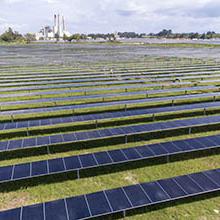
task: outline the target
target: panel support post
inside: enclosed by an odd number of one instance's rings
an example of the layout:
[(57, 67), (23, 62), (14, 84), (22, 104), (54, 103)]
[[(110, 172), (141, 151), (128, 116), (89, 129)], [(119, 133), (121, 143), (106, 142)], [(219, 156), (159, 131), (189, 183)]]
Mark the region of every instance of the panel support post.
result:
[(95, 125), (97, 129), (98, 127), (98, 120), (95, 120)]
[(174, 100), (172, 100), (172, 106), (174, 106)]
[(102, 99), (102, 102), (105, 102), (104, 96)]
[(185, 90), (185, 95), (187, 95), (187, 90)]
[(127, 217), (126, 216), (126, 212), (127, 211), (123, 210), (123, 218)]
[(214, 103), (216, 100), (216, 96), (214, 96), (213, 99)]
[(126, 94), (128, 91), (128, 89), (126, 87), (125, 90)]
[(152, 120), (155, 121), (155, 114), (152, 115)]
[(146, 94), (146, 98), (150, 97), (149, 96), (147, 92)]
[(166, 157), (167, 163), (170, 163), (170, 156), (168, 154)]
[(127, 110), (127, 106), (126, 103), (124, 107), (126, 113)]
[(204, 108), (204, 115), (206, 115), (206, 108)]
[(27, 135), (28, 136), (29, 136), (29, 132), (28, 127), (26, 131)]
[(192, 128), (189, 128), (189, 134), (193, 133), (192, 132)]
[(14, 119), (12, 114), (11, 117), (11, 121), (14, 122)]
[(80, 171), (79, 170), (75, 171), (77, 172), (77, 179), (80, 179)]
[(48, 144), (47, 147), (47, 153), (50, 154), (50, 149)]
[(129, 143), (128, 142), (128, 137), (129, 136), (125, 135), (125, 144)]
[(87, 94), (86, 90), (85, 92), (84, 90), (84, 96), (88, 95)]

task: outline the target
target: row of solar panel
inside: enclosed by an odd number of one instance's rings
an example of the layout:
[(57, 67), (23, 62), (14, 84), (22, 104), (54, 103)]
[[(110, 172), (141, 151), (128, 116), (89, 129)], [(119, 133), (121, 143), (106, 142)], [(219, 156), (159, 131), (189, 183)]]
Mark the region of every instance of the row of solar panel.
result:
[[(120, 73), (121, 74), (126, 73), (124, 74), (129, 73), (132, 71), (138, 72), (143, 72), (147, 74), (152, 75), (155, 71), (157, 75), (160, 75), (166, 73), (170, 73), (172, 74), (173, 72), (177, 73), (183, 71), (183, 73), (187, 73), (191, 70), (197, 70), (209, 72), (217, 70), (219, 70), (220, 67), (212, 66), (205, 66), (201, 65), (203, 66), (195, 67), (184, 66), (181, 68), (172, 68), (170, 69), (169, 67), (165, 69), (147, 69), (146, 67), (142, 67), (140, 68), (139, 66), (132, 68), (124, 68), (120, 70), (116, 69), (114, 69), (114, 74)], [(89, 75), (93, 76), (94, 75), (98, 75), (102, 74), (107, 71), (109, 72), (112, 68), (107, 68), (109, 69), (99, 69), (98, 68), (99, 72), (96, 71), (96, 72), (88, 70), (89, 71), (85, 72), (85, 69), (73, 70), (64, 70), (55, 71), (51, 71), (49, 75), (47, 70), (47, 72), (41, 72), (37, 71), (33, 72), (24, 72), (20, 70), (18, 71), (14, 71), (13, 69), (13, 73), (16, 73), (16, 75), (9, 74), (5, 74), (5, 71), (1, 73), (1, 74), (0, 78), (13, 77), (19, 78), (20, 77), (25, 77), (26, 75), (31, 77), (34, 76), (34, 77), (39, 76), (55, 76), (59, 75), (59, 73), (63, 74), (64, 73), (68, 73), (72, 74), (73, 73), (79, 76), (85, 75)]]
[[(108, 93), (110, 94), (105, 93), (105, 94), (86, 95), (70, 96), (66, 97), (50, 98), (42, 98), (31, 100), (25, 100), (7, 101), (0, 101), (0, 105), (2, 106), (13, 105), (23, 105), (41, 103), (57, 102), (62, 101), (67, 101), (84, 100), (95, 99), (112, 98), (116, 96), (116, 94), (114, 93)], [(132, 96), (141, 95), (145, 97), (151, 93), (152, 95), (153, 93), (153, 91), (152, 90), (149, 94), (147, 91), (138, 91), (136, 92), (129, 92), (117, 93), (117, 97), (122, 97), (126, 98), (130, 96)], [(189, 88), (189, 90), (188, 90), (185, 88), (180, 88), (176, 89), (177, 92), (183, 91), (181, 92), (190, 91), (201, 91), (201, 87), (199, 90), (196, 86), (195, 88)], [(168, 92), (172, 92), (172, 95), (175, 92), (175, 89), (171, 90)]]
[(103, 78), (114, 77), (130, 77), (128, 76), (137, 77), (142, 77), (146, 78), (155, 79), (171, 77), (178, 77), (195, 76), (199, 75), (201, 76), (205, 76), (213, 74), (217, 74), (216, 71), (200, 71), (202, 72), (197, 72), (181, 73), (177, 73), (161, 74), (157, 73), (156, 75), (149, 75), (149, 73), (143, 72), (139, 72), (131, 73), (133, 72), (117, 73), (113, 73), (115, 74), (110, 73), (92, 74), (80, 75), (72, 73), (66, 74), (63, 73), (59, 74), (47, 74), (35, 76), (28, 76), (24, 77), (14, 76), (0, 77), (0, 82), (5, 83), (10, 83), (13, 78), (13, 82), (17, 82), (36, 81), (49, 80), (70, 79), (88, 79), (100, 78), (105, 77)]
[(194, 104), (190, 104), (177, 106), (165, 107), (156, 108), (144, 109), (131, 110), (123, 111), (119, 111), (107, 113), (88, 114), (84, 115), (74, 116), (63, 117), (34, 120), (23, 121), (13, 122), (4, 123), (0, 123), (0, 130), (6, 130), (24, 128), (28, 128), (40, 126), (45, 126), (62, 124), (69, 123), (87, 121), (94, 121), (98, 120), (116, 118), (120, 118), (132, 116), (145, 115), (161, 113), (168, 112), (173, 112), (187, 110), (194, 110), (203, 109), (207, 110), (210, 108), (218, 108), (220, 107), (220, 103), (219, 101), (217, 102), (210, 102)]
[(220, 92), (217, 92), (213, 93), (205, 93), (189, 95), (184, 95), (165, 97), (151, 98), (141, 99), (123, 100), (119, 101), (101, 102), (92, 103), (84, 104), (67, 105), (61, 106), (42, 108), (32, 108), (28, 109), (8, 110), (1, 110), (0, 115), (16, 115), (23, 114), (38, 113), (51, 112), (65, 110), (72, 110), (76, 109), (93, 108), (103, 107), (114, 106), (124, 106), (138, 104), (154, 103), (159, 102), (165, 101), (170, 102), (200, 98), (211, 98), (215, 101), (220, 95)]
[(206, 125), (206, 126), (220, 123), (220, 116), (208, 116), (210, 117), (195, 118), (191, 119), (179, 120), (164, 122), (153, 123), (129, 126), (124, 127), (112, 128), (97, 130), (80, 132), (76, 132), (65, 134), (61, 134), (55, 135), (21, 139), (2, 141), (0, 143), (0, 151), (10, 151), (12, 150), (46, 146), (58, 144), (71, 143), (85, 141), (95, 140), (108, 138), (129, 136), (132, 135), (144, 134), (152, 132), (174, 130), (184, 128), (190, 128), (202, 126)]
[(90, 81), (97, 79), (97, 81), (107, 81), (112, 79), (112, 80), (120, 78), (125, 79), (136, 78), (142, 78), (150, 80), (171, 80), (170, 77), (178, 77), (181, 79), (201, 78), (218, 77), (219, 75), (218, 73), (214, 72), (205, 72), (204, 71), (200, 72), (182, 73), (180, 73), (162, 74), (153, 76), (148, 74), (144, 72), (140, 73), (141, 72), (133, 73), (114, 74), (106, 73), (108, 74), (80, 75), (79, 76), (72, 74), (68, 74), (45, 75), (40, 75), (37, 77), (32, 77), (24, 78), (20, 79), (15, 76), (11, 77), (6, 77), (2, 79), (0, 78), (0, 82), (3, 83), (11, 83), (11, 79), (13, 79), (13, 83), (16, 82), (21, 83), (25, 82), (40, 81), (44, 82), (45, 81), (54, 81), (54, 82), (61, 79), (68, 79), (75, 80), (79, 82)]
[[(128, 84), (136, 84), (141, 82), (139, 81), (131, 80), (129, 80), (124, 81), (120, 81), (100, 83), (96, 83), (90, 84), (91, 83), (77, 84), (70, 84), (72, 83), (64, 84), (53, 85), (47, 86), (48, 85), (42, 86), (34, 86), (16, 87), (0, 88), (0, 92), (5, 92), (22, 91), (26, 91), (43, 90), (63, 88), (79, 87), (84, 87), (90, 89), (90, 87), (99, 86), (110, 86)], [(165, 85), (167, 86), (173, 86), (188, 85), (192, 85), (195, 83), (187, 82), (171, 82), (168, 84)], [(148, 88), (155, 87), (159, 87), (164, 86), (164, 84), (160, 83), (155, 83), (157, 84), (152, 83), (150, 84), (146, 84), (145, 87), (150, 87)], [(121, 88), (117, 86), (117, 90)], [(213, 82), (215, 82), (214, 79)], [(103, 88), (102, 89), (103, 91)]]
[(93, 81), (98, 84), (105, 85), (118, 83), (114, 81), (125, 82), (143, 83), (146, 81), (144, 80), (135, 80), (125, 79), (119, 80), (118, 78), (112, 79), (108, 78), (110, 79), (105, 79), (101, 81), (96, 79), (86, 80), (68, 80), (50, 81), (33, 82), (21, 83), (5, 83), (0, 85), (0, 87), (4, 88), (5, 87), (28, 86), (37, 85), (41, 86), (42, 85), (53, 85), (51, 86), (58, 84), (67, 84), (71, 83), (75, 85), (76, 84), (77, 86), (82, 85), (80, 86), (85, 85), (85, 87), (88, 83), (90, 86), (89, 82)]
[(90, 194), (73, 197), (45, 203), (33, 205), (6, 211), (0, 213), (0, 220), (62, 220), (67, 220), (86, 219), (103, 216), (135, 209), (162, 203), (176, 201), (174, 200), (184, 199), (207, 193), (216, 192), (220, 190), (220, 169), (212, 170), (166, 179), (153, 182), (144, 183), (108, 190), (98, 192)]
[[(88, 95), (93, 92), (96, 92), (101, 91), (101, 92), (105, 91), (109, 91), (116, 90), (114, 87), (109, 87), (111, 88), (89, 88), (85, 90), (86, 89), (76, 89), (60, 90), (44, 91), (34, 92), (30, 92), (7, 94), (1, 94), (1, 98), (16, 97), (25, 97), (32, 96), (51, 95), (61, 94), (76, 93), (83, 93), (87, 95)], [(172, 92), (196, 90), (207, 90), (216, 89), (219, 87), (213, 86), (195, 86), (191, 87), (177, 88), (166, 89), (150, 90), (146, 91), (146, 93), (151, 94), (163, 93)], [(142, 87), (144, 91), (145, 88), (148, 88), (148, 86), (142, 85), (130, 85), (126, 86), (120, 86), (116, 89), (119, 90), (121, 90), (123, 89), (128, 92), (129, 89), (139, 89), (139, 91)]]
[(82, 155), (41, 161), (22, 164), (14, 165), (12, 166), (0, 167), (0, 183), (10, 182), (18, 180), (21, 180), (48, 175), (66, 173), (64, 172), (76, 171), (107, 166), (111, 166), (120, 164), (125, 163), (138, 161), (167, 156), (175, 155), (184, 153), (195, 152), (219, 148), (220, 146), (220, 135), (212, 136), (189, 139), (163, 143), (142, 146), (133, 148), (121, 149)]
[[(95, 78), (72, 80), (74, 79), (65, 80), (61, 79), (57, 80), (47, 80), (43, 81), (43, 80), (38, 82), (34, 81), (29, 82), (5, 83), (0, 84), (0, 88), (10, 87), (23, 86), (42, 85), (53, 85), (60, 84), (73, 83), (86, 85), (88, 83), (92, 82), (101, 83), (105, 84), (109, 82), (113, 83), (115, 81), (126, 81), (131, 82), (135, 81), (138, 83), (146, 83), (165, 82), (171, 82), (177, 78), (168, 78), (170, 77), (165, 78), (161, 78), (155, 79), (156, 78), (150, 79), (146, 79), (145, 76), (140, 76), (118, 77), (114, 77), (114, 76), (110, 78)], [(218, 78), (220, 74), (213, 74), (211, 75), (205, 76), (201, 75), (197, 76), (188, 76), (178, 77), (178, 80), (182, 80), (180, 81), (187, 80), (197, 81), (204, 82), (202, 81), (212, 80), (212, 78)]]

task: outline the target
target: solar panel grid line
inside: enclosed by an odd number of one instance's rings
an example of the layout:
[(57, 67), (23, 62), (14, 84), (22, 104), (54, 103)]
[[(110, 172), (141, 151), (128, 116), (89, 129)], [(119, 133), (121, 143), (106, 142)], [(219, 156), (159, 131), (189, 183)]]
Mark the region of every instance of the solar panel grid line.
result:
[[(190, 109), (190, 110), (195, 109), (201, 109), (206, 108), (207, 111), (209, 106), (211, 110), (211, 107), (216, 107), (220, 106), (220, 102), (213, 103), (207, 102), (209, 103), (199, 104), (192, 104), (177, 106), (159, 108), (155, 108), (152, 110), (147, 109), (145, 110), (127, 110), (127, 112), (116, 112), (109, 114), (110, 113), (96, 114), (90, 114), (93, 120), (105, 119), (112, 118), (128, 117), (130, 116), (141, 115), (164, 112), (185, 110)], [(73, 116), (61, 118), (56, 118), (62, 120), (62, 123), (68, 123), (80, 121), (89, 121), (92, 119), (88, 118), (88, 115), (87, 115), (82, 116), (78, 115), (80, 116)], [(42, 123), (42, 119), (38, 120), (34, 120), (28, 121), (28, 128), (44, 125), (44, 126), (49, 125), (53, 125), (58, 124), (60, 123), (56, 120), (54, 124), (52, 119), (48, 119), (48, 123)], [(8, 123), (0, 124), (0, 130), (5, 130), (21, 128), (25, 128), (25, 126), (22, 126), (22, 122), (15, 122), (9, 123), (11, 122)]]
[(111, 105), (112, 106), (118, 106), (127, 105), (140, 104), (148, 102), (152, 102), (171, 101), (179, 101), (187, 99), (188, 100), (196, 98), (213, 98), (215, 102), (219, 95), (220, 95), (219, 91), (215, 93), (205, 93), (188, 95), (184, 95), (165, 97), (154, 98), (140, 99), (125, 100), (119, 101), (113, 101), (94, 103), (80, 104), (72, 105), (68, 105), (52, 107), (34, 108), (27, 109), (9, 110), (2, 111), (1, 110), (0, 115), (17, 115), (26, 113), (27, 114), (32, 113), (51, 112), (60, 110), (81, 109), (85, 108), (104, 107)]
[[(149, 199), (149, 200), (144, 203), (137, 205), (130, 204), (130, 206), (125, 206), (125, 208), (120, 208), (120, 206), (115, 206), (115, 209), (111, 208), (110, 211), (106, 209), (106, 212), (102, 212), (102, 215), (92, 215), (92, 213), (90, 209), (89, 216), (88, 215), (84, 218), (76, 218), (79, 219), (88, 219), (96, 217), (103, 216), (116, 213), (130, 210), (143, 207), (149, 206), (151, 205), (174, 201), (180, 199), (184, 199), (189, 197), (193, 197), (199, 195), (217, 191), (219, 191), (219, 185), (217, 188), (217, 186), (211, 190), (203, 190), (199, 192), (190, 193), (186, 193), (185, 195), (171, 198), (168, 193), (164, 190), (162, 186), (161, 187), (158, 181), (147, 183), (143, 183), (135, 185), (129, 186), (134, 188), (136, 188), (135, 189), (130, 196), (135, 195), (133, 194), (138, 194), (137, 188), (142, 190)], [(150, 189), (150, 185), (154, 186), (153, 189), (152, 195), (158, 193), (161, 189), (164, 194), (162, 197), (158, 197), (155, 201), (150, 200), (149, 194), (145, 191)], [(187, 174), (186, 176), (181, 176), (162, 180), (158, 180), (163, 182), (165, 183), (172, 182), (176, 183), (176, 178), (180, 180), (184, 178), (188, 178)], [(88, 211), (89, 209), (89, 203), (86, 197), (90, 197), (92, 195), (98, 195), (98, 194), (102, 195), (104, 191), (101, 191), (94, 194), (89, 194), (83, 195), (87, 205)], [(105, 190), (104, 192), (104, 196), (106, 200), (109, 205), (107, 206), (111, 207), (111, 203), (109, 197), (107, 193), (111, 192), (113, 190)], [(113, 189), (116, 191), (114, 192), (119, 192), (123, 191), (125, 196), (131, 201), (131, 197), (125, 192), (125, 187), (121, 188)], [(213, 172), (217, 173), (219, 171), (217, 170), (213, 170)], [(138, 202), (140, 198), (136, 197), (137, 202)], [(143, 186), (147, 186), (144, 189)], [(68, 198), (65, 200), (71, 199), (71, 198)], [(194, 183), (197, 185), (197, 182)], [(201, 174), (203, 173), (199, 173), (197, 174)], [(77, 198), (75, 197), (71, 197), (73, 198)], [(179, 186), (178, 184), (175, 185)], [(113, 202), (112, 198), (111, 201)], [(140, 188), (137, 187), (140, 186)], [(166, 195), (168, 196), (163, 196)], [(26, 219), (21, 219), (24, 220)]]
[[(51, 95), (71, 93), (86, 93), (96, 91), (110, 91), (115, 89), (113, 88), (108, 88), (92, 89), (90, 88), (89, 90), (85, 90), (81, 89), (75, 90), (70, 89), (68, 90), (55, 91), (39, 92), (21, 93), (5, 94), (1, 94), (2, 99), (3, 98), (12, 97), (20, 97), (25, 96), (25, 97), (37, 95)], [(189, 91), (207, 89), (205, 90), (211, 89), (215, 89), (218, 87), (214, 86), (193, 86), (193, 87), (175, 88), (171, 89), (155, 90), (156, 89), (152, 90), (145, 91), (149, 94), (153, 94), (169, 92), (176, 91)], [(119, 90), (133, 88), (133, 89), (145, 87), (139, 85), (138, 87), (132, 86), (120, 86)], [(91, 94), (87, 94), (88, 97)]]
[[(47, 167), (49, 167), (49, 164), (56, 166), (56, 163), (50, 163), (56, 161), (62, 161), (63, 167), (61, 170), (53, 171), (56, 169), (50, 169), (52, 170), (47, 169), (47, 172), (35, 174), (29, 176), (26, 171), (26, 176), (22, 176), (21, 178), (13, 178), (14, 176), (13, 172), (16, 166), (24, 167), (28, 166), (33, 174), (33, 164), (40, 163), (42, 164), (44, 161), (35, 162), (31, 162), (30, 165), (27, 164), (22, 164), (5, 167), (0, 168), (0, 172), (3, 168), (4, 171), (7, 168), (11, 168), (9, 173), (12, 173), (10, 178), (6, 179), (1, 177), (1, 183), (3, 183), (21, 179), (26, 179), (35, 177), (39, 177), (47, 175), (57, 174), (65, 172), (78, 171), (92, 168), (103, 167), (110, 165), (127, 163), (128, 162), (134, 162), (148, 159), (152, 158), (156, 158), (181, 154), (186, 153), (203, 151), (204, 150), (209, 150), (219, 148), (220, 144), (220, 138), (218, 143), (214, 143), (210, 146), (208, 145), (204, 145), (198, 148), (198, 147), (187, 145), (189, 147), (182, 149), (178, 147), (178, 151), (173, 152), (169, 152), (170, 146), (173, 143), (176, 147), (178, 142), (180, 147), (184, 141), (188, 142), (194, 140), (199, 141), (200, 139), (204, 140), (203, 136), (202, 138), (189, 139), (180, 141), (171, 142), (167, 142), (159, 144), (153, 144), (139, 147), (124, 149), (108, 151), (107, 152), (111, 161), (103, 162), (101, 163), (96, 160), (96, 155), (105, 153), (106, 152), (101, 152), (89, 154), (74, 156), (65, 158), (61, 158), (46, 160)], [(141, 156), (132, 158), (125, 157), (121, 160), (113, 160), (111, 155), (108, 153), (112, 152), (116, 152), (115, 153), (119, 152), (123, 153), (127, 150), (137, 150), (140, 152), (146, 148), (152, 152), (152, 155), (138, 154)], [(73, 158), (78, 158), (79, 164), (80, 162), (80, 167), (71, 167), (67, 168), (66, 161), (68, 158), (72, 159), (72, 163), (74, 161)], [(154, 151), (156, 146), (160, 147), (164, 144), (168, 144), (167, 148), (167, 154), (162, 151)], [(88, 163), (83, 165), (81, 160), (82, 156), (86, 159), (93, 158), (95, 162), (95, 164)], [(210, 136), (210, 139), (214, 137), (219, 139), (219, 135), (215, 136)]]
[[(166, 122), (138, 125), (123, 127), (108, 129), (103, 129), (103, 131), (108, 131), (112, 134), (110, 136), (108, 135), (101, 135), (97, 136), (97, 131), (81, 132), (74, 132), (70, 134), (76, 136), (76, 140), (69, 142), (76, 142), (88, 140), (96, 140), (102, 138), (100, 139), (111, 137), (122, 137), (126, 135), (132, 135), (143, 134), (151, 132), (162, 131), (166, 131), (185, 128), (195, 127), (199, 127), (207, 125), (212, 125), (219, 124), (219, 118), (220, 116), (210, 116), (205, 118), (197, 119), (193, 119), (179, 120)], [(23, 143), (24, 139), (21, 139), (17, 140), (10, 140), (8, 141), (10, 149), (18, 149), (23, 147)], [(60, 144), (65, 143), (57, 139), (57, 136), (60, 137), (57, 135), (52, 135), (54, 136), (48, 136), (49, 140), (49, 145), (54, 144)], [(90, 133), (93, 132), (92, 134), (96, 134), (96, 136), (88, 138), (85, 135)], [(37, 145), (33, 145), (33, 144), (29, 146), (32, 147), (39, 146)], [(117, 133), (111, 133), (115, 130), (117, 130)], [(53, 138), (53, 141), (51, 141), (51, 138)], [(42, 144), (38, 147), (43, 146)], [(132, 129), (133, 126), (133, 131)], [(101, 131), (100, 129), (99, 132)], [(15, 144), (17, 145), (12, 145)]]

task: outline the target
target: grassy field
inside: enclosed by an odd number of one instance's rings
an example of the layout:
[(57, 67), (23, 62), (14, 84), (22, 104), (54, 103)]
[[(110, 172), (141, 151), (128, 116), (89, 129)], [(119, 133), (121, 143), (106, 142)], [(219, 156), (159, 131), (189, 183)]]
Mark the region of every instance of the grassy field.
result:
[[(18, 80), (27, 79), (34, 84), (37, 74), (56, 75), (62, 77), (63, 71), (71, 71), (70, 79), (85, 74), (95, 79), (94, 74), (101, 74), (108, 80), (110, 71), (123, 77), (130, 73), (138, 74), (149, 73), (152, 78), (159, 75), (173, 79), (169, 74), (177, 72), (181, 74), (180, 78), (188, 75), (192, 72), (199, 72), (201, 77), (186, 80), (191, 84), (181, 86), (167, 82), (166, 85), (138, 88), (142, 83), (136, 83), (137, 89), (119, 89), (117, 85), (102, 85), (95, 87), (103, 90), (91, 91), (85, 95), (97, 94), (99, 98), (64, 101), (56, 102), (40, 102), (35, 104), (9, 105), (1, 105), (0, 118), (0, 123), (24, 122), (31, 120), (50, 119), (60, 117), (108, 113), (119, 111), (126, 111), (138, 109), (155, 109), (160, 107), (190, 105), (196, 103), (210, 103), (214, 101), (219, 101), (219, 97), (214, 98), (197, 98), (174, 101), (156, 101), (156, 98), (195, 94), (219, 93), (219, 76), (213, 77), (213, 82), (202, 82), (207, 70), (211, 75), (219, 74), (218, 70), (212, 70), (212, 66), (218, 68), (220, 63), (215, 60), (209, 59), (155, 56), (143, 55), (143, 51), (137, 52), (125, 46), (116, 49), (110, 45), (102, 45), (100, 49), (95, 45), (84, 46), (79, 44), (73, 48), (56, 48), (57, 50), (39, 45), (35, 45), (28, 50), (23, 45), (20, 52), (11, 46), (15, 51), (13, 60), (10, 55), (0, 55), (0, 82), (3, 87), (7, 76), (17, 78), (23, 76)], [(144, 182), (148, 182), (207, 170), (220, 168), (220, 150), (213, 150), (184, 154), (170, 157), (170, 161), (164, 158), (134, 162), (89, 170), (80, 172), (81, 179), (76, 179), (75, 173), (65, 173), (0, 184), (0, 211), (18, 207), (70, 197)], [(212, 126), (197, 128), (190, 135), (185, 131), (156, 132), (155, 134), (146, 134), (140, 139), (123, 144), (118, 138), (113, 141), (104, 140), (56, 146), (51, 146), (49, 155), (46, 147), (19, 150), (8, 152), (0, 152), (0, 167), (23, 163), (111, 150), (128, 148), (150, 144), (208, 136), (220, 133), (220, 126)], [(97, 128), (95, 120), (86, 120), (81, 122), (59, 123), (52, 125), (0, 130), (0, 141), (27, 138), (27, 128), (29, 137), (37, 137), (52, 134), (64, 134), (68, 132), (94, 130), (132, 125), (192, 118), (202, 118), (208, 115), (220, 115), (220, 106), (213, 108), (207, 109), (204, 115), (204, 109), (188, 110), (141, 115), (135, 115), (123, 117), (99, 119)], [(130, 212), (125, 219), (162, 219), (166, 220), (175, 219), (190, 219), (194, 220), (220, 219), (220, 195), (216, 194), (180, 201), (173, 203)], [(65, 88), (56, 89), (52, 87), (44, 90), (38, 89), (32, 90), (25, 86), (23, 91), (12, 91), (7, 93), (15, 96), (7, 98), (1, 97), (8, 92), (0, 92), (0, 102), (30, 100), (40, 100), (44, 98), (56, 98), (75, 97), (86, 94), (81, 92), (65, 93)], [(146, 98), (155, 98), (155, 101), (140, 104), (93, 107), (65, 110), (59, 110), (52, 112), (16, 114), (11, 114), (9, 110), (28, 110), (45, 108), (49, 109), (56, 106), (96, 103), (109, 103), (113, 101), (138, 100)], [(214, 88), (195, 91), (170, 92), (166, 91), (149, 95), (125, 95), (129, 92), (140, 91), (146, 92), (161, 89), (168, 89), (193, 87), (207, 85), (215, 86)], [(162, 45), (158, 47), (188, 47), (188, 45)], [(102, 94), (111, 94), (114, 96), (103, 99)], [(40, 91), (43, 95), (25, 95)], [(90, 88), (81, 85), (80, 89), (85, 90)], [(123, 97), (117, 96), (118, 93), (125, 93)], [(64, 91), (60, 94), (55, 94), (54, 91)], [(30, 60), (20, 58), (32, 56)], [(39, 51), (43, 52), (43, 55), (39, 55)], [(125, 55), (118, 56), (118, 52)], [(70, 89), (77, 89), (73, 85)], [(13, 86), (12, 88), (18, 88), (21, 86)], [(63, 57), (59, 59), (61, 52)], [(105, 90), (110, 87), (113, 90)], [(46, 92), (52, 92), (49, 96)], [(125, 83), (124, 87), (130, 85)], [(18, 96), (24, 92), (23, 96)], [(119, 218), (123, 216), (113, 216)], [(150, 45), (149, 48), (156, 46)]]

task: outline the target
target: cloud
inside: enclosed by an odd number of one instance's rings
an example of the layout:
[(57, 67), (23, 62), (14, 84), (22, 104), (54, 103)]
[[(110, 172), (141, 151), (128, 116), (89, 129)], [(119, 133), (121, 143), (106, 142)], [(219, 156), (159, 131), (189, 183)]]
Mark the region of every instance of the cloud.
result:
[(176, 0), (94, 0), (40, 0), (35, 1), (25, 0), (1, 0), (0, 15), (0, 33), (9, 25), (24, 33), (29, 31), (34, 32), (38, 31), (43, 25), (53, 25), (53, 13), (59, 13), (64, 15), (66, 19), (68, 29), (72, 32), (82, 32), (86, 33), (93, 32), (106, 32), (123, 31), (152, 32), (156, 32), (164, 28), (172, 29), (177, 32), (182, 32), (197, 31), (202, 32), (210, 30), (219, 31), (220, 33), (220, 4), (219, 0), (186, 0), (182, 1)]

